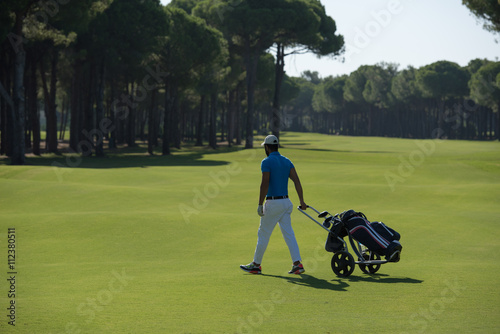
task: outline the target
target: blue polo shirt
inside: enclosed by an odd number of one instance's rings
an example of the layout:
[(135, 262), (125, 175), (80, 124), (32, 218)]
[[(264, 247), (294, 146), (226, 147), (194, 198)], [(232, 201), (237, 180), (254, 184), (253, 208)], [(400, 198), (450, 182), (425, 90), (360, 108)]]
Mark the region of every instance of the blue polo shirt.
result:
[(267, 196), (283, 196), (288, 195), (288, 181), (290, 174), (290, 170), (295, 167), (292, 162), (287, 158), (283, 156), (278, 152), (271, 152), (268, 157), (262, 160), (261, 165), (261, 172), (270, 172), (270, 179), (268, 191)]

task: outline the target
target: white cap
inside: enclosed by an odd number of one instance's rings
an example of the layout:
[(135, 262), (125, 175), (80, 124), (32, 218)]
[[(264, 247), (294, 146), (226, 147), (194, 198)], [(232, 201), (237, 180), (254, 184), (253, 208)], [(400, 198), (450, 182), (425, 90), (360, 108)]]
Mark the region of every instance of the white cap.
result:
[(276, 136), (272, 135), (268, 135), (265, 139), (261, 146), (263, 146), (267, 144), (274, 145), (278, 144), (278, 138)]

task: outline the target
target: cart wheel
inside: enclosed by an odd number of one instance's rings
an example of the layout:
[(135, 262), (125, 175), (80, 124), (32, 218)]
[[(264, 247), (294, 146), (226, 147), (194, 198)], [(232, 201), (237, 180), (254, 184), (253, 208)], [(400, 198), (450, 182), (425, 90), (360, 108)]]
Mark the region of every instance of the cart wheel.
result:
[(332, 258), (331, 265), (333, 272), (338, 276), (347, 277), (351, 275), (354, 270), (355, 266), (355, 262), (353, 256), (349, 253), (345, 251), (339, 251), (334, 254)]
[[(380, 268), (382, 264), (371, 264), (367, 265), (363, 264), (359, 264), (360, 269), (365, 273), (368, 274), (373, 274), (377, 272)], [(362, 253), (364, 260), (380, 260), (380, 255), (369, 250), (366, 250)]]

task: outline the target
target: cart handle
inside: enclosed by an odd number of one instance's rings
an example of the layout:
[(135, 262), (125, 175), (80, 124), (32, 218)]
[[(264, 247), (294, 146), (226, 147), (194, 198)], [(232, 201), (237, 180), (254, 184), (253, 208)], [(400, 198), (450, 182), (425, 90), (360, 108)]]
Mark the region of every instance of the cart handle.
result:
[[(325, 230), (330, 233), (331, 231), (307, 213), (303, 210), (302, 210), (299, 205), (298, 209), (299, 211), (309, 218), (318, 225)], [(314, 208), (310, 206), (307, 207), (310, 208), (315, 211), (315, 212), (319, 214), (320, 212)]]
[[(307, 204), (307, 208), (309, 208), (316, 212), (316, 213), (320, 214), (320, 212), (313, 207), (308, 205)], [(300, 212), (305, 213), (304, 210), (303, 211), (299, 205), (298, 207), (297, 207)]]

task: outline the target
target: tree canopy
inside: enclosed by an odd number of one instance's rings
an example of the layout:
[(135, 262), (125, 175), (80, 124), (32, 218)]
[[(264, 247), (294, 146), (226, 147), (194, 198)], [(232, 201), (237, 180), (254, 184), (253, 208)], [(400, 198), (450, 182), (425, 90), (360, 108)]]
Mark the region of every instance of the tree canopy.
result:
[[(147, 143), (149, 153), (166, 155), (188, 143), (217, 149), (219, 143), (252, 147), (255, 134), (279, 133), (284, 130), (313, 131), (335, 134), (432, 138), (439, 132), (439, 138), (494, 139), (500, 135), (499, 100), (500, 72), (497, 61), (474, 59), (466, 66), (443, 60), (417, 68), (399, 69), (397, 64), (383, 63), (361, 66), (349, 75), (322, 78), (321, 73), (306, 71), (299, 77), (289, 77), (284, 69), (286, 57), (291, 54), (312, 53), (319, 57), (339, 58), (344, 51), (344, 38), (338, 33), (336, 23), (319, 0), (174, 0), (166, 7), (157, 0), (84, 0), (73, 3), (5, 0), (0, 9), (0, 155), (7, 155), (13, 164), (24, 164), (26, 151), (38, 155), (46, 152), (104, 156), (107, 150)], [(463, 1), (474, 13), (488, 22), (490, 30), (496, 31), (497, 4), (490, 1)], [(67, 165), (74, 166), (79, 160), (67, 159)]]
[(497, 0), (462, 0), (462, 3), (479, 19), (483, 21), (483, 25), (486, 30), (497, 33), (500, 33), (500, 2)]

